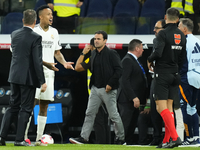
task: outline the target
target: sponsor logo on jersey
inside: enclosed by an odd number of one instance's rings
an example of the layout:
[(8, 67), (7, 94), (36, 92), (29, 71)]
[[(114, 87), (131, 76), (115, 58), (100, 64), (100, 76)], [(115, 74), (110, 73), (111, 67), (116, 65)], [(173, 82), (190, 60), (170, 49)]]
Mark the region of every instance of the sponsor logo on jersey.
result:
[(182, 46), (179, 46), (173, 45), (172, 44), (171, 49), (182, 50)]
[(194, 65), (196, 66), (200, 66), (200, 59), (191, 59), (192, 63), (196, 64)]
[(179, 34), (174, 34), (175, 45), (176, 43), (177, 45), (180, 44), (181, 40), (181, 35)]
[(199, 64), (200, 60), (200, 59), (192, 59), (192, 63), (194, 63), (198, 62)]
[(42, 41), (42, 47), (45, 48), (52, 48), (52, 45), (55, 43), (52, 41)]
[(194, 50), (193, 49), (192, 54), (199, 53), (200, 53), (200, 47), (198, 43), (195, 43)]

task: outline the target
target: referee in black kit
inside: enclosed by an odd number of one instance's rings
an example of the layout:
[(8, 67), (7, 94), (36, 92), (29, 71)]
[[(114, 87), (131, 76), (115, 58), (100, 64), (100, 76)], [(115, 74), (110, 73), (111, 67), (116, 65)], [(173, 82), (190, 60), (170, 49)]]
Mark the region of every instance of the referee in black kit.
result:
[[(155, 47), (155, 51), (149, 56), (147, 61), (149, 70), (154, 71), (155, 77), (154, 75), (155, 85), (155, 97), (157, 110), (163, 119), (165, 126), (165, 137), (163, 140), (162, 145), (158, 148), (171, 148), (176, 147), (181, 144), (181, 140), (176, 131), (175, 127), (173, 110), (172, 106), (174, 101), (179, 101), (178, 88), (179, 83), (180, 79), (179, 71), (181, 67), (186, 56), (186, 38), (184, 34), (177, 28), (177, 23), (179, 20), (179, 11), (174, 8), (169, 8), (166, 13), (165, 19), (166, 23), (165, 29), (160, 31), (157, 36), (158, 43)], [(153, 61), (155, 61), (155, 66), (153, 65)], [(151, 70), (153, 66), (154, 70)], [(173, 140), (168, 140), (171, 138)]]

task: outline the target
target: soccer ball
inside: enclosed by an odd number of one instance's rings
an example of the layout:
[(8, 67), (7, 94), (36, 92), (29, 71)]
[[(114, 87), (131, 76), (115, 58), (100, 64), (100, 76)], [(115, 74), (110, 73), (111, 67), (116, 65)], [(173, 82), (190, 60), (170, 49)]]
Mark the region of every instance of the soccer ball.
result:
[(45, 144), (54, 144), (54, 139), (50, 136), (52, 135), (44, 134), (41, 139), (41, 143), (42, 142)]

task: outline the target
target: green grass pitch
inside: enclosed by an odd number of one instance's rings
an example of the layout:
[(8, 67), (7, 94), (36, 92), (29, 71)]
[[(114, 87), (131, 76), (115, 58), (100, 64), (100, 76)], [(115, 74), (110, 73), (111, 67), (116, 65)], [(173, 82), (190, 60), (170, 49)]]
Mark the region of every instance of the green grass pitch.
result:
[[(30, 147), (18, 147), (13, 145), (13, 143), (7, 143), (6, 146), (0, 146), (0, 150), (160, 150), (153, 146), (138, 146), (114, 145), (105, 145), (87, 144), (55, 144), (49, 145), (45, 147), (44, 146)], [(176, 147), (175, 150), (199, 150), (200, 148), (200, 147)]]

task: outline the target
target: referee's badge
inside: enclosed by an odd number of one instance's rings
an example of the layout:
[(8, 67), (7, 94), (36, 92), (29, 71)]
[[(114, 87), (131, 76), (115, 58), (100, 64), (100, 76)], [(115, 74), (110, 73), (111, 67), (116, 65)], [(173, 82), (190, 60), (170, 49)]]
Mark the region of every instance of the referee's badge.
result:
[(53, 33), (51, 36), (52, 39), (54, 39)]

